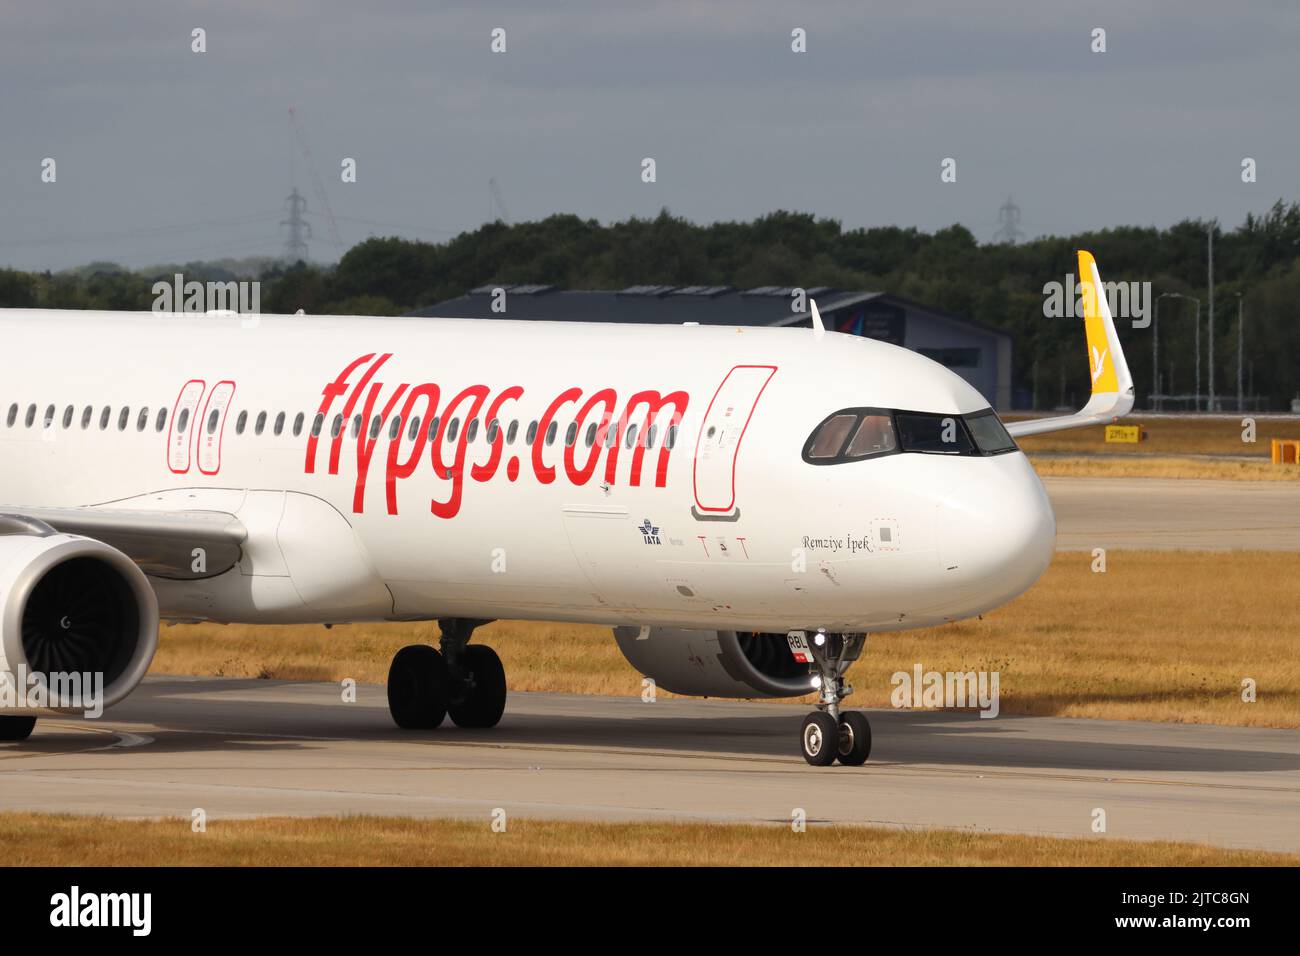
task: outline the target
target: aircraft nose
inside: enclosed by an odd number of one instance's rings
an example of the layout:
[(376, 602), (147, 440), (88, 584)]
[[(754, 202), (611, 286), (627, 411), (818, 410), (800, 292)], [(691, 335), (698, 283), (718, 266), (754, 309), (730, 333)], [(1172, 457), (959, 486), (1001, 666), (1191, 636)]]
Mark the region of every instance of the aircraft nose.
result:
[(985, 458), (944, 459), (943, 465), (953, 465), (940, 498), (937, 547), (945, 589), (961, 601), (975, 599), (983, 608), (994, 607), (1020, 594), (1037, 580), (1050, 564), (1055, 544), (1055, 519), (1049, 500), (1039, 478), (1023, 454), (1013, 453)]

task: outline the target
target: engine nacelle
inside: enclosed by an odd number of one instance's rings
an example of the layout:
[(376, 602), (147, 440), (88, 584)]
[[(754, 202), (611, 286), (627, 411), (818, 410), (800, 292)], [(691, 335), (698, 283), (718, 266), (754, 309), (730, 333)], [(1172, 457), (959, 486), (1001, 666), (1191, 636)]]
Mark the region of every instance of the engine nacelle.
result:
[(785, 633), (688, 630), (675, 628), (622, 626), (614, 628), (616, 643), (630, 664), (665, 690), (682, 695), (731, 698), (782, 697), (802, 696), (813, 691), (811, 665), (797, 663), (790, 651)]
[[(10, 693), (0, 700), (2, 713), (29, 710), (31, 682), (41, 684), (50, 708), (83, 710), (96, 687), (67, 679), (69, 675), (102, 675), (102, 693), (94, 703), (107, 707), (127, 696), (143, 678), (157, 649), (159, 620), (157, 599), (143, 572), (125, 554), (98, 540), (55, 532), (33, 521), (29, 533), (0, 533), (0, 673), (7, 674)], [(73, 691), (80, 691), (81, 699), (73, 699)], [(18, 681), (19, 674), (32, 680)]]

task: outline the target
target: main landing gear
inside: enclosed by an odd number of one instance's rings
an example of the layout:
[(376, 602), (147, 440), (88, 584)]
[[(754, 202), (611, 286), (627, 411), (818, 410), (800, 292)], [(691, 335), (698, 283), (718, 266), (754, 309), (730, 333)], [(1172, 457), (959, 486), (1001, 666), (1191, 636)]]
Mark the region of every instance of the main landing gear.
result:
[(507, 691), (504, 669), (497, 654), (485, 645), (467, 645), (473, 630), (489, 621), (471, 619), (443, 619), (438, 621), (441, 632), (440, 650), (428, 645), (405, 646), (394, 656), (389, 673), (387, 690), (390, 712), (395, 723), (403, 729), (433, 729), (439, 727), (448, 715), (458, 727), (483, 728), (495, 726), (503, 714)]
[(33, 732), (36, 722), (36, 717), (6, 715), (0, 717), (0, 742), (20, 742), (26, 740)]
[(871, 748), (871, 730), (866, 716), (859, 711), (840, 711), (840, 702), (853, 691), (843, 676), (850, 665), (858, 658), (865, 643), (866, 634), (833, 634), (820, 630), (807, 636), (807, 645), (817, 669), (814, 680), (821, 696), (816, 710), (805, 719), (800, 735), (802, 752), (806, 761), (813, 766), (830, 766), (837, 758), (842, 765), (859, 766), (867, 761)]

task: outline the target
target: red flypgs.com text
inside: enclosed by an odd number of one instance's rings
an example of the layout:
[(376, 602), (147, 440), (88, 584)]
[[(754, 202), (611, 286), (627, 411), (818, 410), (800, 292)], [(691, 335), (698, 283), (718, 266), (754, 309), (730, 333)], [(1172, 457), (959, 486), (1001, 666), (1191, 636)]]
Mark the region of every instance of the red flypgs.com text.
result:
[[(658, 444), (653, 486), (665, 487), (671, 450), (666, 427), (680, 423), (690, 399), (685, 391), (642, 391), (632, 394), (621, 408), (614, 388), (602, 388), (586, 396), (580, 387), (571, 387), (550, 399), (540, 416), (531, 446), (523, 436), (530, 423), (522, 421), (516, 444), (506, 443), (507, 423), (524, 417), (515, 406), (525, 396), (523, 386), (512, 385), (495, 392), (486, 384), (471, 385), (445, 397), (437, 383), (387, 385), (377, 377), (393, 353), (367, 353), (350, 362), (323, 390), (318, 413), (319, 427), (313, 427), (306, 446), (305, 473), (317, 473), (321, 443), (328, 443), (327, 473), (339, 474), (346, 441), (355, 445), (354, 513), (365, 512), (366, 485), (378, 443), (387, 442), (384, 457), (387, 514), (398, 515), (398, 483), (416, 473), (424, 463), (449, 485), (444, 498), (429, 501), (432, 515), (452, 519), (460, 510), (467, 472), (474, 482), (486, 482), (496, 475), (504, 460), (507, 479), (517, 481), (522, 467), (529, 469), (540, 484), (552, 484), (559, 476), (579, 487), (600, 473), (604, 483), (614, 485), (621, 448), (631, 455), (629, 485), (640, 486), (651, 428), (659, 421), (663, 437)], [(477, 419), (492, 437), (481, 446), (485, 459), (468, 465), (470, 422)], [(597, 427), (596, 438), (588, 447), (582, 435), (593, 421)], [(389, 424), (393, 415), (400, 415), (401, 428), (392, 439)], [(633, 448), (624, 449), (628, 428), (637, 427)], [(565, 438), (571, 422), (577, 424), (577, 439), (570, 445)], [(554, 445), (545, 441), (553, 422), (559, 425)], [(462, 421), (452, 441), (447, 440), (452, 419)], [(385, 426), (376, 434), (369, 425), (377, 414)], [(408, 426), (416, 415), (422, 422), (413, 437)], [(438, 419), (435, 435), (430, 439), (428, 422)], [(350, 426), (357, 416), (363, 424), (359, 429)], [(497, 429), (486, 427), (495, 420)]]

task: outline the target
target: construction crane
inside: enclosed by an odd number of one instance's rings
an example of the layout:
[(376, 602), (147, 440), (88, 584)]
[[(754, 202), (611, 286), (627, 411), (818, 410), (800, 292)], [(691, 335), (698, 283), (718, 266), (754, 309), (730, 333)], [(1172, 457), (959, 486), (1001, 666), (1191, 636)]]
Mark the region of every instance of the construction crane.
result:
[(294, 107), (290, 106), (288, 110), (294, 139), (304, 159), (312, 179), (313, 191), (327, 222), (330, 239), (341, 253), (344, 248), (323, 182), (317, 171), (298, 116)]

